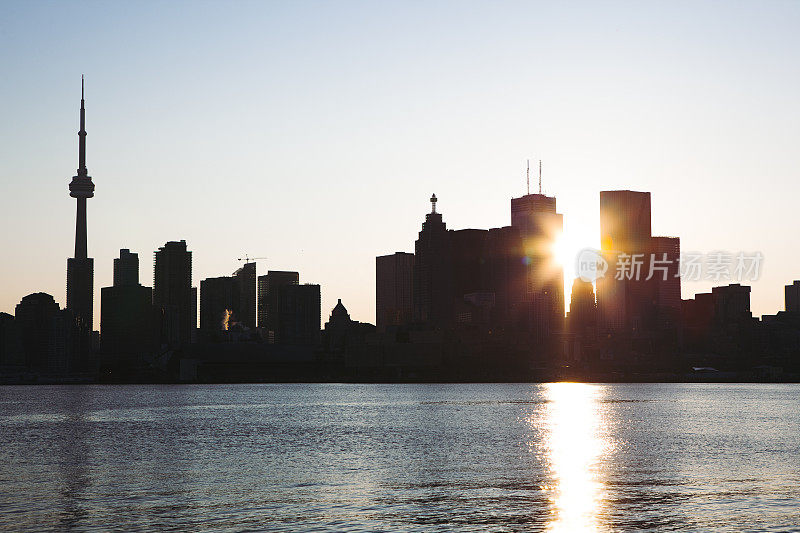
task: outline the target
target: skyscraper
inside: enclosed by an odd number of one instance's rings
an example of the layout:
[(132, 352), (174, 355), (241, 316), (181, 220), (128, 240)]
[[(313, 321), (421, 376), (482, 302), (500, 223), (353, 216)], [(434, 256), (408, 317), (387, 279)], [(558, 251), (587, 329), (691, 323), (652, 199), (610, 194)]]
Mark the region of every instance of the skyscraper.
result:
[[(647, 292), (652, 285), (645, 282), (649, 267), (648, 257), (651, 250), (651, 210), (650, 193), (625, 190), (600, 192), (600, 211), (601, 253), (609, 266), (605, 276), (597, 280), (597, 299), (601, 326), (605, 331), (618, 332), (632, 332), (640, 329), (647, 318), (648, 304), (653, 300)], [(619, 269), (624, 267), (626, 271), (623, 279), (616, 279)]]
[(217, 331), (229, 329), (234, 311), (233, 294), (233, 278), (226, 276), (221, 277), (208, 278), (201, 281), (200, 286), (200, 328), (207, 331)]
[(523, 261), (524, 256), (522, 240), (518, 229), (510, 226), (488, 229), (484, 245), (486, 289), (495, 294), (495, 317), (498, 325), (505, 327), (516, 327), (524, 326), (523, 321), (519, 315), (520, 307), (524, 307), (526, 288), (527, 268)]
[(153, 302), (157, 310), (161, 315), (161, 341), (172, 346), (177, 346), (190, 343), (197, 319), (196, 314), (196, 290), (192, 286), (192, 252), (187, 250), (186, 240), (168, 242), (154, 254), (154, 279)]
[(138, 254), (132, 253), (127, 249), (121, 249), (119, 258), (114, 258), (113, 286), (101, 288), (101, 349), (103, 356), (102, 365), (105, 370), (129, 372), (142, 367), (145, 359), (155, 349), (155, 314), (152, 301), (153, 295), (151, 288), (139, 285)]
[(217, 330), (227, 330), (230, 326), (237, 324), (255, 330), (256, 322), (256, 263), (248, 263), (235, 271), (232, 276), (225, 276), (205, 279), (201, 281), (200, 290), (200, 328), (208, 331)]
[[(651, 238), (651, 249), (653, 263), (652, 267), (653, 275), (652, 279), (655, 284), (654, 291), (656, 306), (656, 319), (660, 328), (670, 327), (677, 328), (679, 322), (681, 309), (680, 258), (680, 239), (676, 237), (669, 237), (657, 236)], [(656, 270), (660, 267), (664, 270)]]
[(245, 264), (234, 272), (233, 277), (234, 303), (235, 320), (248, 328), (256, 329), (256, 262)]
[(376, 257), (376, 325), (379, 331), (383, 331), (389, 326), (398, 326), (410, 324), (413, 316), (413, 284), (414, 254), (403, 252), (397, 252), (390, 255)]
[(258, 327), (264, 328), (266, 337), (269, 342), (275, 342), (277, 331), (279, 327), (278, 317), (279, 313), (281, 293), (279, 289), (284, 286), (291, 285), (297, 285), (299, 282), (299, 273), (292, 271), (268, 271), (268, 274), (258, 277)]
[(278, 288), (278, 309), (277, 324), (273, 341), (277, 344), (306, 345), (318, 344), (320, 340), (321, 308), (321, 294), (320, 285), (314, 284), (287, 284)]
[(435, 327), (445, 326), (452, 318), (453, 299), (452, 292), (451, 265), (448, 232), (441, 214), (436, 211), (437, 199), (435, 193), (431, 198), (432, 211), (427, 214), (415, 245), (415, 261), (413, 275), (413, 321), (425, 323)]
[[(70, 196), (77, 199), (76, 229), (74, 258), (68, 258), (67, 269), (67, 308), (72, 314), (79, 328), (84, 332), (80, 337), (86, 337), (86, 332), (91, 332), (93, 325), (93, 259), (88, 257), (87, 250), (87, 227), (86, 200), (94, 196), (94, 185), (86, 167), (86, 140), (83, 77), (82, 80), (79, 140), (79, 157), (77, 175), (73, 177), (69, 185)], [(88, 349), (85, 345), (81, 349)]]
[(523, 296), (531, 309), (532, 328), (544, 335), (563, 330), (564, 317), (564, 287), (563, 269), (558, 263), (555, 256), (555, 245), (563, 230), (563, 215), (556, 212), (556, 198), (539, 193), (525, 195), (511, 200), (511, 225), (518, 230), (521, 237), (526, 268), (526, 286)]

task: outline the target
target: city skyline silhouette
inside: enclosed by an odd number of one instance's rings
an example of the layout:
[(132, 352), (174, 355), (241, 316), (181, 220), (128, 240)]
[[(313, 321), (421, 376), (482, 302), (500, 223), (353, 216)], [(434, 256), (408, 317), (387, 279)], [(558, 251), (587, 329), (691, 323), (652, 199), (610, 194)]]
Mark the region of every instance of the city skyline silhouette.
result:
[(800, 513), (800, 252), (794, 244), (800, 181), (800, 2), (551, 2), (543, 0), (338, 1), (280, 0), (129, 2), (6, 0), (0, 4), (5, 116), (0, 126), (0, 251), (0, 530), (177, 531), (795, 531)]
[[(13, 63), (18, 94), (2, 93), (16, 103), (13, 112), (21, 128), (8, 144), (7, 175), (3, 212), (25, 230), (4, 234), (3, 248), (29, 260), (3, 262), (2, 277), (17, 280), (0, 288), (0, 310), (10, 313), (23, 295), (44, 289), (65, 306), (66, 296), (60, 264), (71, 248), (70, 203), (57, 192), (74, 164), (75, 75), (87, 73), (92, 167), (103, 194), (90, 205), (89, 255), (95, 258), (95, 291), (111, 282), (111, 261), (122, 247), (147, 255), (169, 240), (186, 239), (196, 253), (195, 281), (233, 271), (244, 254), (267, 257), (258, 269), (298, 269), (323, 286), (323, 309), (329, 309), (342, 297), (355, 319), (374, 321), (374, 256), (413, 249), (412, 234), (426, 210), (425, 201), (435, 191), (450, 228), (490, 228), (508, 224), (507, 201), (525, 191), (525, 159), (544, 160), (544, 193), (557, 196), (571, 252), (599, 245), (598, 191), (630, 188), (653, 193), (654, 233), (681, 235), (684, 250), (764, 253), (763, 277), (753, 284), (752, 305), (755, 315), (773, 313), (781, 307), (782, 287), (796, 277), (797, 259), (787, 240), (768, 227), (790, 227), (796, 153), (787, 150), (795, 134), (787, 122), (798, 106), (788, 93), (772, 92), (769, 104), (756, 97), (758, 88), (779, 75), (754, 57), (741, 55), (738, 40), (755, 38), (764, 24), (771, 24), (773, 38), (760, 42), (755, 52), (797, 53), (784, 29), (795, 13), (792, 7), (768, 10), (755, 17), (746, 6), (724, 12), (728, 25), (714, 36), (714, 52), (736, 63), (717, 63), (714, 86), (706, 87), (700, 63), (689, 61), (688, 42), (705, 42), (699, 32), (702, 21), (717, 14), (707, 6), (694, 12), (695, 21), (671, 20), (664, 31), (690, 40), (671, 49), (661, 40), (645, 41), (648, 54), (672, 54), (666, 65), (683, 65), (682, 85), (689, 83), (694, 93), (669, 91), (667, 72), (656, 72), (625, 47), (640, 35), (634, 23), (655, 24), (658, 8), (630, 9), (617, 25), (622, 31), (599, 47), (606, 52), (623, 51), (624, 62), (603, 54), (596, 57), (618, 74), (589, 92), (578, 89), (557, 62), (568, 53), (563, 39), (549, 32), (501, 41), (478, 40), (487, 46), (486, 62), (506, 52), (519, 61), (493, 69), (492, 83), (462, 83), (470, 69), (457, 61), (474, 48), (453, 44), (454, 29), (436, 37), (438, 56), (423, 61), (419, 49), (397, 50), (389, 45), (407, 41), (401, 33), (389, 32), (373, 54), (357, 53), (341, 28), (325, 30), (339, 61), (326, 68), (315, 48), (299, 49), (283, 34), (285, 60), (266, 56), (278, 69), (276, 77), (242, 70), (236, 62), (194, 84), (190, 79), (205, 64), (189, 62), (172, 75), (165, 75), (166, 61), (155, 57), (155, 48), (184, 50), (164, 32), (170, 11), (154, 27), (151, 46), (126, 50), (127, 60), (154, 58), (123, 77), (109, 68), (109, 57), (78, 42), (71, 67), (24, 76), (25, 63)], [(84, 17), (87, 33), (125, 50), (119, 38), (101, 30), (100, 22), (118, 14), (116, 7), (92, 13), (84, 5), (63, 17)], [(323, 87), (287, 92), (312, 72), (322, 74), (351, 117), (319, 99)], [(380, 71), (374, 86), (347, 67), (379, 65), (381, 57), (392, 70)], [(46, 20), (60, 12), (17, 6), (16, 17)], [(305, 7), (264, 14), (273, 23), (311, 14)], [(683, 285), (683, 299), (711, 289), (712, 279)], [(247, 42), (240, 36), (218, 50), (217, 57), (233, 57)], [(207, 18), (198, 14), (183, 35), (193, 44)], [(439, 103), (428, 118), (419, 114), (425, 89)], [(590, 76), (596, 69), (583, 59), (571, 64), (576, 76)], [(407, 115), (388, 114), (390, 96), (414, 112)], [(518, 23), (498, 17), (485, 39)], [(670, 118), (648, 99), (660, 96), (675, 116)], [(526, 40), (556, 45), (548, 57)], [(257, 97), (252, 84), (271, 89), (273, 98)], [(565, 289), (568, 296), (574, 274), (566, 263)], [(538, 58), (539, 69), (524, 69), (525, 58)], [(149, 10), (133, 11), (135, 21), (149, 20)], [(551, 94), (558, 87), (568, 90), (565, 102)], [(288, 58), (312, 60), (304, 71)], [(720, 129), (724, 121), (735, 119), (742, 127)], [(621, 14), (616, 5), (597, 24)], [(437, 65), (445, 69), (442, 75), (422, 76)], [(370, 20), (385, 13), (375, 9), (362, 12)], [(755, 186), (768, 202), (753, 202)], [(498, 105), (500, 94), (519, 106)], [(790, 69), (779, 74), (790, 81), (798, 74)], [(178, 100), (170, 88), (193, 97)], [(477, 25), (478, 11), (463, 22)], [(410, 25), (413, 9), (399, 21)], [(17, 43), (22, 59), (30, 48)], [(444, 11), (432, 10), (430, 17), (445, 17)], [(628, 83), (646, 90), (630, 93)], [(95, 329), (100, 315), (95, 297)], [(350, 13), (337, 10), (338, 20)]]

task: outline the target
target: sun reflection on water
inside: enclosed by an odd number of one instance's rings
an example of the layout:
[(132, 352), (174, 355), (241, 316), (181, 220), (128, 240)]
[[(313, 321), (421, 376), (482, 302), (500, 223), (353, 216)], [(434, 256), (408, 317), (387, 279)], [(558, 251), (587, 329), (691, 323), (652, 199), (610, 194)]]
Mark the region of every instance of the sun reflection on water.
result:
[(544, 414), (543, 426), (546, 432), (545, 448), (554, 485), (546, 487), (555, 512), (553, 520), (548, 526), (548, 530), (557, 532), (596, 531), (601, 529), (599, 517), (601, 511), (603, 486), (599, 471), (599, 462), (608, 447), (601, 434), (601, 414), (599, 410), (599, 386), (579, 383), (553, 383), (546, 385), (545, 393), (548, 401)]

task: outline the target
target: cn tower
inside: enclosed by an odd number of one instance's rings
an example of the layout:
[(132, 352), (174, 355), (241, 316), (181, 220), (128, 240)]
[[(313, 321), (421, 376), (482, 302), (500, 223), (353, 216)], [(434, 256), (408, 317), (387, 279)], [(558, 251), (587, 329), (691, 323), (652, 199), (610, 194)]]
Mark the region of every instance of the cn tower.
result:
[(93, 325), (93, 259), (87, 256), (87, 228), (86, 199), (94, 197), (94, 185), (86, 167), (86, 143), (84, 93), (84, 83), (82, 78), (79, 141), (79, 153), (77, 174), (72, 179), (69, 185), (70, 196), (77, 199), (75, 246), (74, 257), (68, 259), (67, 270), (67, 309), (71, 311), (79, 327), (85, 330), (92, 331)]

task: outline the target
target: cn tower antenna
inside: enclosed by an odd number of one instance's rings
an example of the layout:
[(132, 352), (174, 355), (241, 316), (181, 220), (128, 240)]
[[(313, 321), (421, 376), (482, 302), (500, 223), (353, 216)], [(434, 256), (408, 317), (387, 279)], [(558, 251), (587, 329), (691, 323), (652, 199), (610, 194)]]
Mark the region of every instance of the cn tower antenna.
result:
[(530, 162), (528, 158), (527, 163), (526, 173), (527, 191), (528, 196), (530, 193), (530, 181), (529, 176), (530, 166)]
[(541, 196), (542, 192), (542, 162), (543, 161), (539, 160), (539, 193)]

